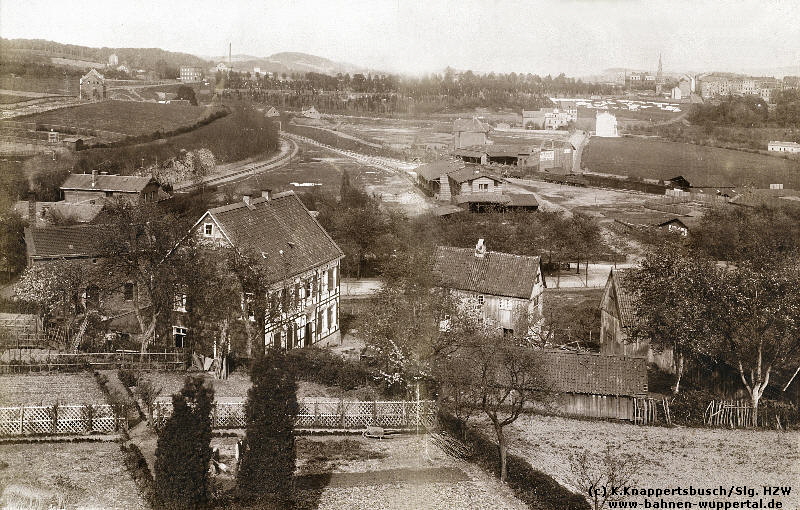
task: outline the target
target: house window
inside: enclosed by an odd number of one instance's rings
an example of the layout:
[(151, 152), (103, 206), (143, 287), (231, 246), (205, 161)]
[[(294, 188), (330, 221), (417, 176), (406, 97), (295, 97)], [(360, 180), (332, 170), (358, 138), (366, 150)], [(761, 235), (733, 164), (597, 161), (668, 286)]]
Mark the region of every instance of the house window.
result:
[(334, 276), (334, 268), (332, 268), (327, 271), (327, 280), (328, 290), (330, 291), (334, 290), (335, 285)]
[(485, 300), (485, 299), (484, 295), (478, 295), (477, 298), (478, 303), (481, 307), (484, 304)]
[(512, 303), (511, 299), (505, 298), (501, 298), (499, 304), (499, 306), (500, 310), (504, 310), (508, 311), (512, 310)]
[(333, 307), (329, 307), (327, 310), (327, 329), (332, 330), (334, 329)]
[(177, 348), (184, 348), (185, 341), (187, 334), (187, 328), (183, 327), (173, 326), (173, 336), (176, 349)]
[(174, 303), (174, 311), (186, 312), (187, 295), (182, 293), (175, 294)]
[(203, 228), (203, 232), (205, 237), (211, 237), (213, 234), (213, 224), (211, 223), (205, 223)]
[(124, 285), (124, 300), (127, 301), (132, 301), (134, 296), (134, 284), (131, 282), (126, 282)]
[(310, 298), (312, 297), (313, 293), (313, 282), (311, 278), (309, 278), (306, 282), (305, 297)]
[(478, 190), (481, 191), (488, 191), (489, 187), (488, 183), (479, 183), (478, 186)]

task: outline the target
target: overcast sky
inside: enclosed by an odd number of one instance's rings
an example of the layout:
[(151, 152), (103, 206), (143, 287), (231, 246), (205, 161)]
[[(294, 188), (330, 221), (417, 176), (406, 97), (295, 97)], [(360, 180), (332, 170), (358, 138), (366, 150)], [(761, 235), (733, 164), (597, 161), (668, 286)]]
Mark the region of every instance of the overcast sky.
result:
[(800, 2), (796, 0), (768, 1), (609, 1), (571, 0), (511, 1), (489, 0), (259, 0), (173, 1), (105, 0), (0, 0), (0, 35), (5, 38), (37, 38), (95, 47), (154, 47), (206, 56), (226, 55), (229, 41), (235, 54), (248, 54), (261, 57), (283, 51), (300, 51), (376, 69), (412, 73), (436, 72), (448, 65), (460, 70), (547, 73), (580, 76), (595, 73), (612, 66), (655, 70), (659, 53), (663, 53), (664, 71), (704, 70), (732, 71), (800, 65)]

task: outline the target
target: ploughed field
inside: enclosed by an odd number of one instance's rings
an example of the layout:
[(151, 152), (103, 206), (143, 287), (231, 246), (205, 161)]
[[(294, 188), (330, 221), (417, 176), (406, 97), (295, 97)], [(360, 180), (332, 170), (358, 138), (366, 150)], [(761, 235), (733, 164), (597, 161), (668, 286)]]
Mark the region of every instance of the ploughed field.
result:
[[(571, 476), (569, 465), (570, 455), (587, 449), (598, 458), (608, 445), (612, 445), (616, 453), (642, 456), (643, 465), (631, 486), (639, 488), (706, 488), (748, 486), (761, 490), (762, 486), (793, 486), (790, 495), (776, 498), (783, 503), (782, 508), (800, 508), (800, 493), (797, 482), (800, 478), (800, 431), (783, 432), (770, 430), (734, 430), (678, 427), (672, 428), (634, 425), (622, 422), (593, 421), (534, 415), (524, 415), (506, 429), (511, 451), (529, 460), (533, 466), (549, 474), (563, 483), (569, 483)], [(665, 501), (691, 501), (696, 509), (698, 500), (731, 501), (745, 499), (741, 497), (666, 496)], [(487, 420), (482, 420), (480, 426), (492, 438), (493, 431)], [(644, 497), (630, 498), (638, 503), (642, 508)]]
[(592, 137), (582, 154), (582, 167), (587, 171), (651, 179), (667, 180), (688, 172), (695, 173), (719, 174), (735, 186), (754, 185), (760, 188), (768, 188), (771, 183), (783, 183), (785, 188), (800, 188), (800, 162), (760, 154), (681, 143), (634, 138), (610, 138)]
[(115, 442), (86, 442), (82, 443), (51, 443), (9, 444), (0, 446), (0, 460), (8, 466), (0, 470), (0, 504), (4, 508), (64, 508), (69, 510), (94, 508), (99, 509), (139, 509), (148, 508), (146, 501), (141, 497), (134, 482), (126, 470), (119, 444)]
[(106, 399), (94, 377), (90, 372), (83, 372), (71, 374), (53, 372), (49, 374), (24, 374), (4, 375), (0, 376), (0, 406), (12, 406), (27, 405), (32, 406), (62, 404), (106, 404)]
[(163, 133), (175, 130), (181, 127), (193, 125), (209, 116), (213, 112), (209, 108), (197, 106), (111, 100), (58, 109), (17, 118), (16, 120), (24, 122), (33, 122), (77, 128), (117, 132), (133, 136), (149, 134), (158, 131)]

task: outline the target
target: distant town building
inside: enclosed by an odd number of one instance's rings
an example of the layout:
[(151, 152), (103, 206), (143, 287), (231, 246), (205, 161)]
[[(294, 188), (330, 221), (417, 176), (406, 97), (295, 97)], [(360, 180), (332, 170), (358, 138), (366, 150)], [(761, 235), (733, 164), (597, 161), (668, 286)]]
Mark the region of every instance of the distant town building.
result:
[(273, 106), (271, 106), (265, 110), (265, 116), (268, 117), (276, 117), (280, 116), (280, 112)]
[(779, 141), (770, 141), (768, 145), (768, 151), (790, 153), (800, 153), (800, 143), (795, 142)]
[(76, 203), (87, 202), (114, 197), (145, 202), (155, 202), (162, 198), (160, 184), (151, 176), (127, 176), (99, 174), (95, 169), (91, 174), (70, 174), (60, 188), (66, 202)]
[(577, 121), (577, 106), (565, 102), (565, 107), (555, 108), (542, 108), (538, 110), (522, 110), (523, 126), (527, 129), (533, 129), (554, 130), (566, 127), (570, 124), (568, 123)]
[(92, 68), (88, 73), (80, 78), (79, 87), (79, 98), (81, 99), (95, 101), (107, 99), (105, 79), (103, 75), (99, 73), (96, 69)]
[(111, 54), (108, 58), (108, 65), (114, 67), (112, 66), (117, 66), (119, 63), (118, 56), (115, 54)]
[(456, 119), (453, 123), (454, 149), (461, 149), (476, 145), (485, 145), (488, 141), (487, 134), (491, 131), (491, 127), (480, 121), (476, 116), (471, 119)]
[(216, 71), (225, 72), (229, 70), (229, 68), (224, 62), (220, 62), (211, 70)]
[(192, 82), (196, 82), (201, 80), (203, 75), (202, 68), (194, 66), (180, 66), (180, 81), (185, 83)]
[(683, 99), (683, 93), (682, 89), (678, 86), (671, 88), (670, 98), (673, 100), (679, 100)]
[(314, 119), (320, 119), (321, 115), (319, 111), (313, 106), (302, 108), (301, 115), (304, 117)]
[(602, 137), (619, 137), (616, 115), (608, 112), (602, 112), (598, 111), (596, 115), (595, 136)]

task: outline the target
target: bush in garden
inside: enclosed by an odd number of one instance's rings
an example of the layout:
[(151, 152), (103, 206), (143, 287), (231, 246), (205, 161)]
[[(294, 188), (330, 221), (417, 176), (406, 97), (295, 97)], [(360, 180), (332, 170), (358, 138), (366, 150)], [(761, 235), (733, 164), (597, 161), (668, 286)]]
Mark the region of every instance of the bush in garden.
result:
[(203, 377), (187, 377), (183, 389), (172, 397), (173, 413), (166, 423), (158, 438), (155, 465), (155, 486), (156, 498), (161, 506), (172, 509), (193, 508), (201, 507), (208, 503), (210, 486), (209, 475), (209, 468), (212, 452), (210, 445), (212, 430), (211, 413), (214, 396), (213, 388), (205, 386)]
[(121, 382), (127, 387), (132, 387), (137, 385), (138, 379), (137, 374), (133, 370), (127, 369), (119, 369), (118, 373), (118, 377)]
[(252, 386), (249, 390), (245, 411), (247, 421), (245, 438), (243, 444), (241, 462), (237, 477), (237, 487), (241, 498), (246, 501), (266, 501), (284, 505), (290, 504), (291, 499), (292, 479), (295, 468), (296, 454), (294, 432), (294, 421), (298, 411), (295, 375), (287, 366), (286, 355), (277, 350), (271, 349), (263, 356), (255, 360), (251, 367)]

